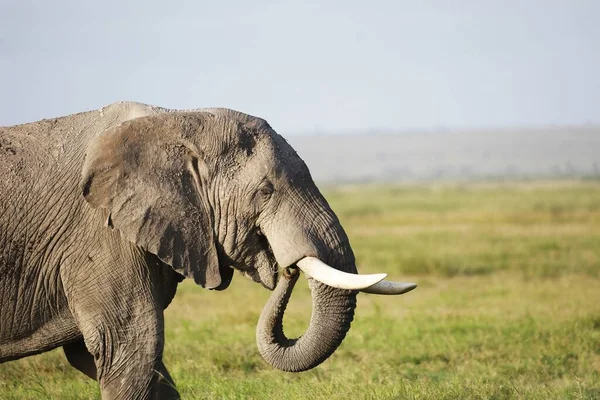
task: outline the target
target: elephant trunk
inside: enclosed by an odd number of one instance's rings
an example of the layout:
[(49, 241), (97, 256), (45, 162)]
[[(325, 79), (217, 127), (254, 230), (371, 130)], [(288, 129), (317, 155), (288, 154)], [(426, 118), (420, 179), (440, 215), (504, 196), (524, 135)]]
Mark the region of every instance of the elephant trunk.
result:
[[(326, 284), (318, 280), (324, 276), (305, 262), (314, 258), (337, 271), (356, 276), (357, 272), (354, 255), (347, 236), (337, 217), (311, 181), (301, 186), (313, 189), (289, 193), (287, 197), (295, 200), (281, 203), (275, 217), (261, 226), (279, 266), (283, 267), (284, 271), (274, 291), (263, 309), (257, 327), (257, 343), (259, 351), (265, 360), (275, 368), (290, 372), (299, 372), (313, 368), (328, 358), (338, 347), (346, 336), (354, 316), (357, 292), (355, 287), (337, 287), (331, 282)], [(296, 339), (287, 338), (283, 329), (283, 316), (294, 286), (300, 274), (298, 268), (302, 270), (307, 277), (312, 299), (312, 313), (309, 326), (302, 336)], [(323, 266), (316, 265), (317, 269), (321, 270)], [(300, 182), (300, 178), (296, 176), (295, 181)]]
[(299, 275), (298, 269), (292, 267), (285, 270), (262, 312), (257, 327), (257, 343), (259, 351), (263, 357), (269, 364), (278, 369), (289, 372), (299, 372), (313, 368), (328, 358), (342, 342), (348, 330), (353, 319), (356, 302), (356, 291), (333, 288), (311, 278), (308, 279), (313, 301), (312, 315), (308, 329), (300, 338), (290, 339), (285, 336), (283, 329), (283, 315), (292, 291)]

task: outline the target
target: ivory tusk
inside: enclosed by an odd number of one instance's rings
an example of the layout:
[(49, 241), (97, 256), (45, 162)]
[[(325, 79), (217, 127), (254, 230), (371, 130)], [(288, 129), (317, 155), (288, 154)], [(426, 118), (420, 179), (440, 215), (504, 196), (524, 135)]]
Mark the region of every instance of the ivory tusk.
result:
[(373, 286), (384, 279), (388, 275), (384, 273), (376, 274), (368, 274), (362, 275), (343, 272), (331, 267), (315, 257), (305, 257), (296, 263), (297, 267), (310, 277), (329, 286), (341, 289), (356, 290), (363, 290)]
[(367, 288), (359, 290), (362, 292), (373, 294), (390, 295), (398, 295), (403, 294), (412, 290), (418, 286), (414, 283), (402, 282), (397, 282), (381, 281)]

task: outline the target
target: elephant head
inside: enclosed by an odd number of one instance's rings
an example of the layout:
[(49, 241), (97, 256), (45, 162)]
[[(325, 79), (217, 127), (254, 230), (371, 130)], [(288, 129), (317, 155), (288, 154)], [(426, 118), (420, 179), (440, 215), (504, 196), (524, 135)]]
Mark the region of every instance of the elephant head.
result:
[[(257, 343), (262, 356), (274, 367), (287, 371), (302, 371), (316, 366), (332, 354), (345, 337), (353, 318), (358, 288), (375, 293), (400, 294), (412, 289), (416, 285), (380, 282), (386, 274), (357, 275), (354, 255), (340, 222), (313, 182), (307, 167), (290, 145), (263, 120), (230, 110), (215, 109), (193, 112), (169, 112), (135, 119), (108, 130), (93, 140), (87, 150), (82, 179), (83, 196), (92, 207), (104, 209), (107, 225), (119, 230), (124, 238), (158, 257), (180, 274), (207, 288), (220, 290), (229, 286), (234, 269), (274, 291), (263, 311), (257, 329)], [(313, 300), (313, 313), (308, 331), (298, 339), (286, 339), (282, 327), (283, 313), (298, 274), (297, 265), (308, 277)], [(276, 286), (279, 268), (285, 268), (285, 272)]]

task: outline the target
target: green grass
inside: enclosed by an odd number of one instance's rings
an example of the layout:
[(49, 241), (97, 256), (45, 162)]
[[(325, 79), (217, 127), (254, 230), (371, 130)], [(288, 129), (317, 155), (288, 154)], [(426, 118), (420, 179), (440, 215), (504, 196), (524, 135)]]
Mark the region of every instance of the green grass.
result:
[[(391, 279), (417, 281), (419, 288), (401, 297), (360, 295), (354, 323), (344, 343), (333, 356), (318, 368), (302, 374), (281, 373), (266, 365), (256, 350), (254, 330), (258, 316), (269, 292), (238, 275), (229, 290), (209, 293), (185, 281), (166, 313), (167, 333), (165, 360), (184, 398), (195, 399), (554, 399), (600, 399), (600, 182), (563, 182), (391, 187), (362, 186), (327, 189), (325, 194), (347, 230), (362, 272), (386, 271)], [(47, 398), (75, 399), (99, 397), (97, 385), (70, 367), (59, 351), (0, 365), (0, 399)], [(289, 335), (301, 335), (310, 318), (310, 294), (304, 279), (297, 286), (284, 322)]]

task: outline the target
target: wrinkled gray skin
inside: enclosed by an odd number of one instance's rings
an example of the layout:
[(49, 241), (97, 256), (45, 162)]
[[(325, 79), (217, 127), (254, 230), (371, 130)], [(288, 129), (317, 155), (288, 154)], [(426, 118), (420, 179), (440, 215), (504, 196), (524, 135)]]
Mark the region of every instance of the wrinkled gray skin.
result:
[(304, 256), (315, 256), (337, 269), (356, 274), (353, 253), (340, 223), (312, 181), (308, 169), (289, 144), (263, 120), (230, 110), (175, 111), (134, 103), (117, 103), (96, 111), (0, 129), (0, 363), (62, 347), (70, 364), (100, 383), (103, 399), (178, 398), (177, 393), (162, 360), (164, 337), (163, 311), (173, 299), (178, 283), (186, 276), (205, 288), (221, 290), (229, 286), (234, 269), (274, 291), (262, 313), (257, 332), (257, 343), (263, 357), (274, 367), (287, 371), (301, 371), (315, 367), (333, 353), (342, 341), (353, 318), (357, 292), (335, 289), (309, 279), (313, 300), (313, 313), (308, 331), (299, 339), (286, 339), (282, 329), (283, 312), (297, 276), (297, 270), (289, 268), (276, 286), (278, 268), (292, 266)]

